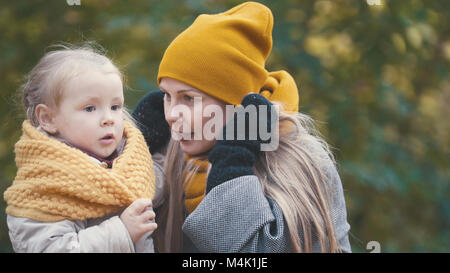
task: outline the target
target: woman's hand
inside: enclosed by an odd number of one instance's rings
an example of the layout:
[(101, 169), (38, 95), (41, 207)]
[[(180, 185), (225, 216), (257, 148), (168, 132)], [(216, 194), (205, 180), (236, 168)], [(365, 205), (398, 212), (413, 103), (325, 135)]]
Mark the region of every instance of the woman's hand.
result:
[(152, 154), (162, 151), (168, 143), (171, 135), (169, 126), (165, 118), (164, 109), (164, 94), (161, 90), (151, 92), (141, 99), (132, 114), (133, 118), (137, 121), (138, 126), (144, 136), (148, 146)]
[[(277, 116), (273, 104), (264, 97), (258, 94), (249, 94), (243, 98), (241, 103), (244, 108), (250, 105), (256, 106), (256, 120), (251, 120), (250, 115), (245, 114), (245, 128), (238, 128), (238, 116), (244, 114), (244, 112), (235, 112), (234, 117), (234, 122), (228, 122), (223, 129), (223, 140), (217, 140), (216, 144), (211, 150), (209, 154), (208, 160), (212, 163), (212, 167), (208, 176), (206, 190), (206, 194), (214, 187), (224, 182), (241, 176), (254, 174), (253, 167), (261, 150), (261, 144), (269, 143), (270, 139), (263, 139), (260, 133), (259, 127), (261, 119), (265, 119), (267, 133), (272, 133), (272, 128), (277, 125)], [(234, 133), (233, 139), (229, 140), (226, 139), (227, 132), (232, 128)], [(242, 141), (237, 138), (238, 135), (244, 136)], [(255, 132), (250, 132), (251, 127), (257, 130)], [(256, 135), (256, 139), (251, 138), (252, 135)]]

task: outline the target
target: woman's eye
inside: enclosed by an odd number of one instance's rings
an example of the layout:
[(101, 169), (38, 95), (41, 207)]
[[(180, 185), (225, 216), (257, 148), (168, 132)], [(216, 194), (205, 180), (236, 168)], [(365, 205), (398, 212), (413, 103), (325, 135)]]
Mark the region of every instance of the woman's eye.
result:
[(93, 106), (88, 106), (83, 109), (88, 112), (93, 112), (95, 109), (95, 107)]
[(166, 92), (164, 92), (164, 98), (168, 100), (170, 100), (171, 97), (169, 96), (171, 95)]
[(186, 95), (184, 97), (186, 101), (190, 102), (194, 102), (194, 98), (190, 96)]

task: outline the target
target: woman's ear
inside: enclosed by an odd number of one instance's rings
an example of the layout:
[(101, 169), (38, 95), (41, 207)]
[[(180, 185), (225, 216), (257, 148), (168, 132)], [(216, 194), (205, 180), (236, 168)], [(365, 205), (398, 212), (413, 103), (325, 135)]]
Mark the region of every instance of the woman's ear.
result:
[(52, 109), (46, 105), (42, 104), (38, 104), (40, 105), (37, 105), (35, 110), (35, 114), (42, 129), (44, 129), (47, 133), (52, 134), (56, 134), (58, 131), (55, 122), (54, 113)]

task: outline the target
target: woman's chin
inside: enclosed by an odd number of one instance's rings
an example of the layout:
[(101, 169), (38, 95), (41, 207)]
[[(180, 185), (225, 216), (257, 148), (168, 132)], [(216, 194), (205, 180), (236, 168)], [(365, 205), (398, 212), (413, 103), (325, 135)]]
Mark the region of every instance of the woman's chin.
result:
[(180, 146), (183, 152), (191, 156), (194, 156), (206, 153), (214, 146), (215, 142), (215, 140), (211, 141), (201, 140), (183, 140), (185, 141), (180, 141)]

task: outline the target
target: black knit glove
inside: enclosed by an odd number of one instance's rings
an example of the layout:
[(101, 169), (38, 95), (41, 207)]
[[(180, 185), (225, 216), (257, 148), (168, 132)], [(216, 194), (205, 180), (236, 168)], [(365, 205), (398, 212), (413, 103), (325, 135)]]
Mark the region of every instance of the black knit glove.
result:
[(153, 91), (148, 94), (139, 101), (138, 104), (132, 114), (133, 118), (137, 121), (138, 126), (144, 136), (148, 146), (152, 154), (159, 152), (165, 148), (169, 141), (171, 135), (169, 126), (165, 118), (164, 111), (164, 93), (159, 90), (157, 91)]
[[(270, 143), (271, 139), (263, 141), (259, 134), (259, 120), (262, 114), (266, 114), (267, 120), (267, 131), (269, 133), (277, 120), (271, 120), (271, 111), (275, 111), (273, 104), (264, 97), (258, 94), (249, 94), (243, 98), (241, 103), (244, 108), (250, 105), (256, 106), (258, 121), (250, 120), (247, 112), (245, 118), (245, 140), (237, 140), (237, 119), (239, 112), (234, 113), (234, 124), (227, 123), (223, 129), (223, 140), (218, 140), (210, 152), (208, 158), (212, 165), (207, 181), (206, 194), (214, 187), (219, 185), (224, 182), (242, 176), (254, 174), (253, 167), (261, 150), (261, 144), (266, 143)], [(256, 123), (256, 140), (250, 140), (250, 123)], [(226, 140), (226, 133), (230, 126), (234, 126), (234, 140)], [(259, 108), (260, 105), (266, 105), (267, 113), (262, 113)]]

